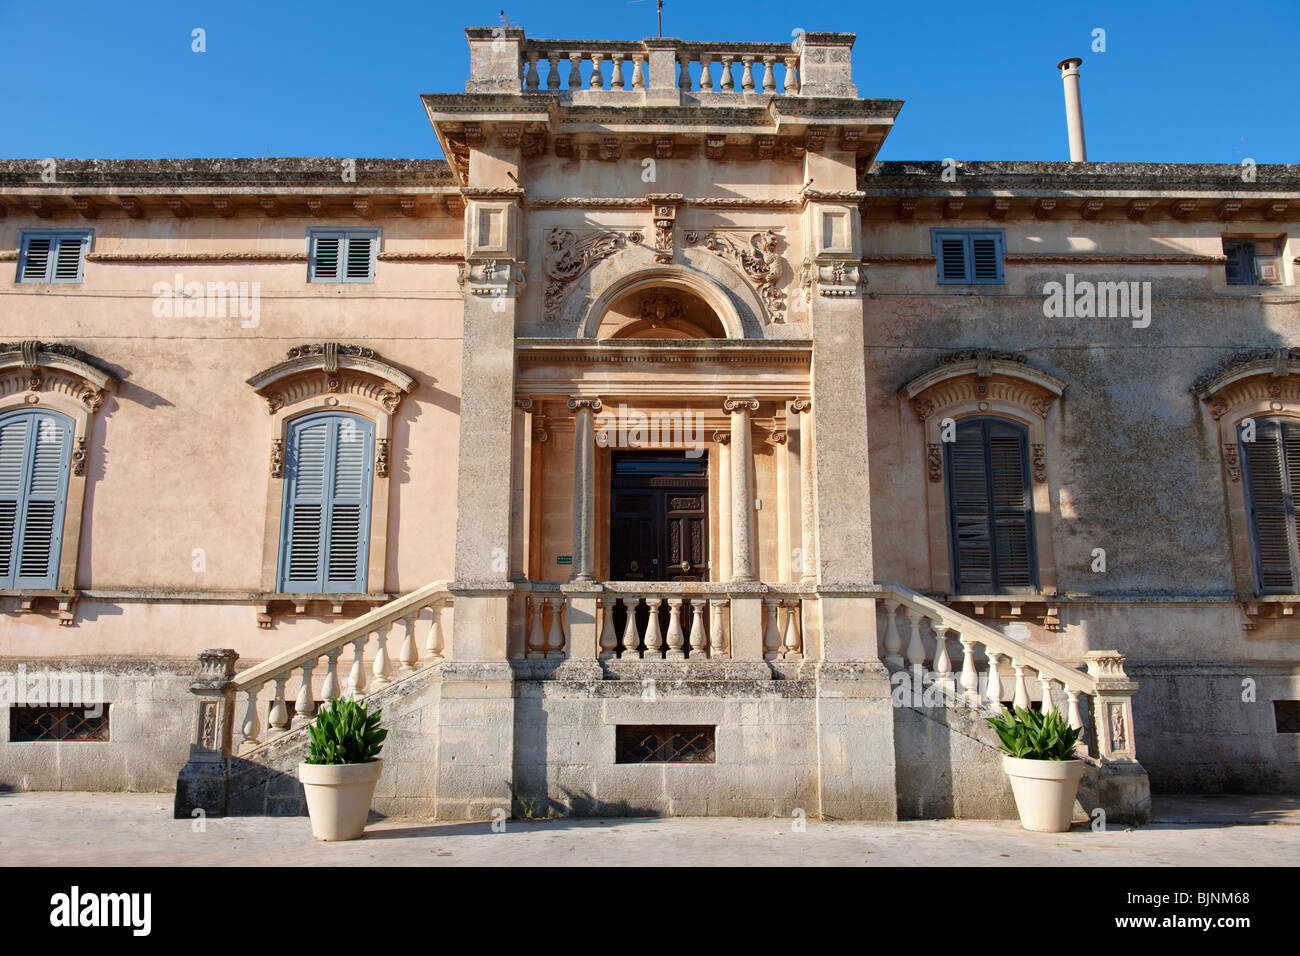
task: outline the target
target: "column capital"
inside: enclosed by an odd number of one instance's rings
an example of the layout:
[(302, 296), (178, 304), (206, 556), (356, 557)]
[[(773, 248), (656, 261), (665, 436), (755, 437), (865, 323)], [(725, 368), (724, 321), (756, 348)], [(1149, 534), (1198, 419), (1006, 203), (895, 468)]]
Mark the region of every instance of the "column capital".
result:
[(807, 398), (794, 398), (788, 404), (788, 412), (795, 414), (809, 412), (811, 409), (811, 399)]
[(515, 398), (514, 403), (515, 407), (526, 412), (531, 410), (533, 406), (533, 399), (526, 397), (521, 398)]
[(724, 444), (729, 444), (731, 440), (731, 436), (729, 432), (718, 431), (713, 433), (712, 439), (715, 443)]
[(759, 407), (759, 403), (757, 399), (752, 397), (727, 397), (724, 401), (723, 406), (725, 411), (730, 413), (745, 412), (756, 412)]
[(601, 399), (597, 397), (584, 397), (574, 396), (567, 399), (567, 407), (572, 410), (576, 410), (585, 408), (594, 411), (600, 411), (603, 407)]

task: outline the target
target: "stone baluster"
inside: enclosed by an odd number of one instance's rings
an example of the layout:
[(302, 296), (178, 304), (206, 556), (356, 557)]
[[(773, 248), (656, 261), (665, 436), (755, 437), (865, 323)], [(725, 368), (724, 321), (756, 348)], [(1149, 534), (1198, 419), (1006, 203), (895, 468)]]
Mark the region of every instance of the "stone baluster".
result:
[(442, 658), (443, 642), (441, 616), (442, 602), (435, 602), (428, 607), (431, 612), (431, 621), (426, 635), (425, 650), (432, 659), (436, 660)]
[(312, 685), (312, 673), (315, 666), (315, 661), (302, 663), (301, 667), (302, 673), (299, 693), (295, 701), (295, 714), (293, 720), (294, 727), (310, 722), (314, 715), (315, 709), (315, 702)]
[(720, 88), (723, 93), (734, 91), (734, 77), (732, 71), (732, 66), (736, 57), (729, 55), (721, 55), (722, 67)]
[(786, 69), (785, 74), (783, 88), (783, 92), (788, 95), (794, 95), (799, 93), (798, 57), (790, 56), (784, 59)]
[(542, 627), (542, 603), (534, 597), (529, 597), (527, 602), (529, 626), (526, 642), (526, 657), (531, 658), (543, 657), (545, 653), (545, 633)]
[(1057, 709), (1052, 700), (1052, 696), (1051, 692), (1053, 681), (1041, 672), (1039, 672), (1038, 681), (1040, 686), (1041, 700), (1041, 711), (1045, 714), (1050, 710)]
[(339, 695), (339, 683), (337, 673), (337, 665), (338, 659), (342, 652), (342, 646), (326, 652), (327, 664), (327, 670), (321, 693), (322, 699), (326, 701), (335, 700)]
[(690, 64), (690, 57), (686, 54), (680, 54), (678, 61), (679, 65), (678, 76), (678, 88), (682, 91), (689, 91), (693, 88), (689, 68)]
[(632, 84), (632, 90), (644, 90), (645, 86), (645, 56), (640, 54), (633, 54), (633, 61)]
[(258, 693), (262, 685), (246, 689), (246, 710), (244, 720), (240, 729), (244, 744), (256, 746), (259, 742), (260, 730), (260, 723), (257, 713), (257, 701)]
[[(1068, 703), (1067, 710), (1067, 723), (1072, 728), (1083, 730), (1084, 726), (1082, 718), (1079, 700), (1080, 696), (1080, 691), (1067, 688), (1066, 691)], [(1081, 741), (1083, 736), (1081, 732), (1080, 739)]]
[(289, 721), (284, 692), (285, 684), (288, 678), (287, 672), (273, 678), (275, 685), (275, 689), (272, 706), (268, 716), (268, 722), (270, 727), (282, 733), (288, 729)]
[(661, 659), (663, 655), (663, 640), (659, 620), (659, 609), (664, 599), (658, 596), (647, 596), (646, 603), (649, 610), (648, 622), (644, 640), (645, 644), (645, 658)]
[(362, 635), (352, 642), (354, 655), (349, 678), (349, 693), (353, 698), (361, 696), (366, 686), (366, 677), (364, 663), (364, 652), (367, 641), (369, 635)]
[(684, 646), (685, 642), (681, 619), (681, 612), (683, 599), (679, 597), (668, 598), (669, 612), (669, 623), (666, 638), (666, 659), (680, 660), (685, 658)]
[(898, 628), (897, 617), (897, 612), (901, 604), (884, 601), (882, 603), (886, 610), (886, 631), (884, 643), (886, 662), (897, 667), (903, 666), (903, 659), (901, 653), (901, 640)]
[(623, 72), (623, 64), (628, 59), (625, 54), (615, 53), (610, 56), (612, 64), (611, 83), (611, 89), (620, 92), (625, 90), (625, 84)]
[(947, 640), (948, 629), (936, 622), (934, 629), (936, 644), (936, 651), (933, 661), (933, 669), (936, 675), (936, 680), (945, 695), (951, 698), (955, 693), (955, 683), (952, 673), (952, 666), (948, 651)]
[(548, 91), (558, 91), (561, 85), (558, 66), (560, 54), (556, 52), (549, 52), (546, 54), (548, 62), (548, 68), (547, 87)]
[(613, 626), (613, 612), (615, 601), (608, 598), (600, 598), (596, 602), (601, 614), (602, 621), (598, 645), (598, 654), (601, 659), (615, 658), (618, 647), (618, 643)]
[(390, 683), (390, 676), (391, 664), (387, 649), (388, 632), (390, 625), (385, 625), (374, 632), (376, 638), (377, 648), (372, 669), (376, 690)]
[(973, 708), (978, 707), (980, 701), (978, 675), (974, 658), (974, 642), (959, 634), (963, 657), (961, 680), (966, 705)]
[(538, 65), (539, 54), (536, 52), (530, 52), (526, 54), (528, 63), (528, 67), (525, 82), (525, 89), (530, 92), (539, 90), (539, 78)]
[(777, 600), (764, 598), (763, 603), (766, 609), (765, 624), (763, 635), (763, 650), (765, 659), (774, 659), (779, 657), (781, 639), (778, 624), (778, 610), (781, 603)]
[(604, 90), (603, 65), (605, 54), (598, 52), (591, 53), (592, 67), (592, 71), (590, 81), (590, 89), (595, 90)]
[(787, 658), (799, 657), (802, 652), (799, 622), (801, 603), (797, 599), (784, 602), (786, 610), (786, 622), (783, 643), (783, 656)]
[(700, 91), (712, 92), (713, 88), (713, 82), (710, 68), (713, 59), (712, 54), (706, 53), (700, 55), (701, 70), (699, 86)]
[(922, 613), (906, 607), (905, 611), (910, 627), (910, 634), (906, 651), (907, 665), (911, 668), (924, 667), (925, 653), (924, 644), (920, 635), (920, 623), (923, 617)]
[(403, 618), (404, 634), (399, 653), (399, 662), (404, 673), (409, 673), (415, 670), (418, 662), (418, 655), (415, 636), (416, 615)]
[(710, 658), (719, 659), (726, 657), (726, 648), (725, 629), (723, 617), (723, 610), (726, 604), (726, 600), (712, 600), (710, 602), (711, 617), (709, 629), (709, 642)]
[(753, 75), (753, 64), (756, 57), (747, 55), (740, 57), (743, 65), (742, 76), (742, 91), (749, 94), (755, 90), (755, 83)]
[(570, 65), (570, 69), (568, 79), (568, 88), (570, 92), (582, 90), (581, 66), (585, 55), (580, 52), (571, 52), (567, 56)]
[(1026, 665), (1012, 657), (1012, 666), (1015, 674), (1014, 681), (1014, 690), (1013, 708), (1029, 709), (1030, 701), (1025, 675)]
[(626, 620), (621, 642), (622, 650), (621, 659), (638, 659), (640, 655), (639, 646), (642, 641), (637, 629), (636, 615), (640, 602), (639, 598), (632, 599), (624, 598), (623, 602), (626, 612)]
[(777, 92), (776, 86), (775, 67), (777, 59), (774, 55), (763, 55), (764, 70), (763, 85), (760, 92), (769, 93), (773, 93)]
[(551, 617), (545, 656), (548, 658), (563, 657), (566, 643), (563, 625), (563, 614), (565, 603), (563, 597), (554, 601), (546, 599), (551, 608)]
[(1002, 693), (999, 666), (1001, 655), (994, 652), (986, 647), (986, 653), (988, 660), (988, 676), (986, 690), (987, 699), (992, 710), (1000, 711), (1002, 707), (1001, 697)]
[(691, 618), (689, 630), (689, 657), (693, 660), (700, 660), (705, 657), (706, 639), (703, 617), (707, 602), (702, 599), (690, 599)]

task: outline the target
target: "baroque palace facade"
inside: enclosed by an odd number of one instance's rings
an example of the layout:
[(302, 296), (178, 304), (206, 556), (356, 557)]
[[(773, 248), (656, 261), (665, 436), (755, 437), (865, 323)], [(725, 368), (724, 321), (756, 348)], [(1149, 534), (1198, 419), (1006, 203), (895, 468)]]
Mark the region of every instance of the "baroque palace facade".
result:
[(1000, 702), (1058, 709), (1083, 730), (1089, 767), (1081, 808), (1141, 820), (1151, 790), (1280, 791), (1300, 787), (1300, 559), (1292, 481), (1300, 467), (1300, 309), (1296, 298), (1298, 167), (1032, 162), (877, 162), (903, 101), (860, 98), (851, 73), (852, 34), (804, 33), (796, 44), (539, 41), (514, 28), (470, 29), (467, 92), (422, 99), (446, 160), (11, 160), (0, 163), (0, 257), (12, 271), (0, 308), (0, 684), (0, 786), (21, 789), (177, 789), (177, 811), (302, 813), (294, 768), (319, 702), (354, 692), (383, 707), (390, 732), (377, 809), (479, 820), (498, 813), (820, 814), (830, 818), (1014, 815), (984, 712)]

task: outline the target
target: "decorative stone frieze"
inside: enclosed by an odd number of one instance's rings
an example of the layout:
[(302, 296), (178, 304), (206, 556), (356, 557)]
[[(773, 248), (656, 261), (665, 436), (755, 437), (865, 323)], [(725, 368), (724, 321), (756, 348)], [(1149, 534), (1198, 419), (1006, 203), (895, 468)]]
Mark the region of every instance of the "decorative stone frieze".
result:
[(544, 294), (544, 315), (547, 320), (555, 320), (572, 283), (578, 280), (599, 262), (629, 247), (638, 245), (644, 240), (641, 232), (593, 232), (579, 233), (556, 228), (551, 230), (546, 239), (547, 249), (543, 267), (547, 282)]
[(712, 232), (702, 236), (702, 245), (716, 255), (733, 263), (756, 288), (773, 322), (780, 323), (785, 322), (785, 298), (778, 285), (783, 273), (782, 260), (778, 250), (781, 239), (780, 234), (773, 230), (749, 234), (748, 248), (725, 233)]

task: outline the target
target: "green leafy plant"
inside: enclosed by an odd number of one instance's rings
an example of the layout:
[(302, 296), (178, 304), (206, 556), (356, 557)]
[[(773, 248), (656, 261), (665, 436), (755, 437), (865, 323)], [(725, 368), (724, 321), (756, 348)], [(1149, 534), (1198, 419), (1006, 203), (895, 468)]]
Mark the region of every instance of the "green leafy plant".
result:
[(365, 763), (376, 759), (388, 732), (379, 727), (382, 709), (370, 714), (364, 703), (338, 698), (322, 708), (308, 730), (310, 741), (305, 763), (329, 765)]
[(1080, 729), (1070, 727), (1057, 709), (1051, 709), (1045, 713), (1032, 711), (1017, 707), (1013, 713), (1003, 709), (1001, 716), (992, 716), (984, 718), (996, 731), (1002, 743), (1001, 749), (1012, 757), (1024, 759), (1051, 760), (1076, 760), (1075, 747), (1081, 733)]

